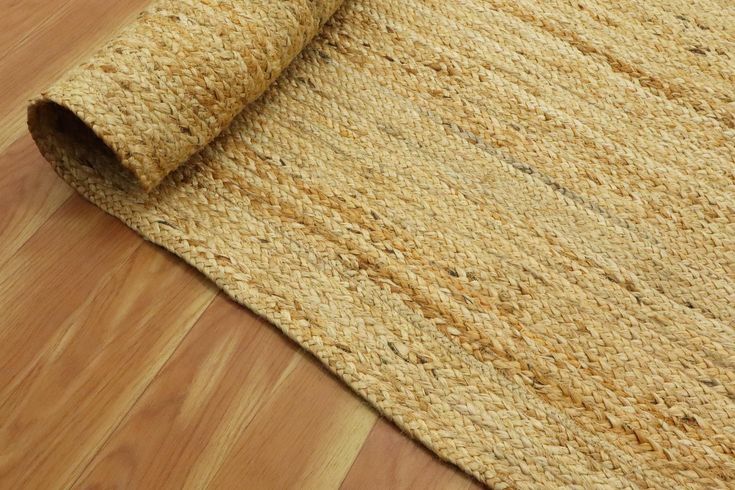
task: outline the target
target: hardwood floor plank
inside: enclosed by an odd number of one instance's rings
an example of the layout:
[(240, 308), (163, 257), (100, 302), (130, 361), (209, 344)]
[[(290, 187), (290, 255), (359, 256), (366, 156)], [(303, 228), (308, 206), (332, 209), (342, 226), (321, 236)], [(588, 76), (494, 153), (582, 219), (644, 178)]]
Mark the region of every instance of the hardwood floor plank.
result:
[[(4, 387), (0, 409), (0, 488), (66, 488), (76, 479), (171, 355), (216, 294), (216, 290), (197, 273), (171, 255), (135, 237), (128, 244), (125, 236), (112, 237), (113, 244), (95, 242), (95, 235), (110, 235), (110, 225), (89, 232), (67, 256), (65, 268), (89, 268), (89, 272), (79, 276), (69, 270), (58, 277), (81, 284), (82, 293), (74, 293), (74, 287), (64, 289), (61, 302), (49, 307), (45, 299), (51, 280), (21, 279), (20, 291), (26, 294), (10, 307), (12, 322), (3, 331), (2, 350), (10, 349), (10, 366), (15, 375), (0, 386)], [(54, 227), (45, 228), (29, 242), (29, 250)], [(97, 259), (92, 251), (95, 244), (111, 251), (100, 255), (108, 261)], [(127, 255), (116, 246), (116, 240), (133, 249)], [(90, 264), (80, 264), (83, 254), (90, 258)], [(69, 300), (68, 293), (77, 296), (80, 301)], [(29, 353), (20, 361), (18, 351)], [(128, 235), (134, 235), (130, 230), (121, 230)], [(93, 228), (100, 223), (90, 220)]]
[(119, 222), (77, 196), (72, 196), (0, 269), (0, 311), (4, 315), (0, 326), (0, 389), (9, 385), (22, 369), (26, 369), (50, 336), (83, 305), (88, 302), (91, 295), (109, 279), (109, 273), (122, 263), (143, 243), (141, 239)]
[[(377, 418), (377, 414), (309, 356), (302, 355), (291, 371), (281, 379), (272, 396), (264, 405), (220, 464), (217, 472), (209, 483), (212, 488), (240, 488), (245, 481), (249, 488), (270, 489), (296, 488), (303, 489), (323, 489), (338, 488)], [(207, 472), (209, 462), (205, 459), (192, 471)]]
[(0, 324), (0, 405), (7, 405), (10, 399), (9, 392), (32, 367), (39, 354), (63, 324), (70, 321), (110, 279), (112, 273), (126, 261), (144, 242), (134, 233), (119, 222), (77, 196), (72, 196), (0, 269), (0, 310), (2, 317)]
[(32, 37), (37, 28), (44, 25), (50, 17), (62, 10), (69, 0), (55, 0), (52, 4), (46, 0), (29, 0), (19, 1), (3, 0), (3, 16), (0, 20), (0, 44), (6, 48), (0, 54), (0, 61), (7, 57), (11, 52), (18, 49), (27, 40)]
[(418, 443), (413, 441), (401, 433), (396, 427), (382, 417), (375, 425), (342, 485), (341, 490), (396, 489), (427, 489), (458, 490), (481, 489), (481, 485), (454, 467), (440, 461), (429, 451)]
[(25, 135), (0, 154), (0, 209), (4, 211), (0, 212), (0, 266), (11, 257), (54, 212), (72, 195), (72, 189), (62, 181), (42, 158), (29, 135)]
[(262, 320), (220, 294), (200, 318), (184, 342), (94, 459), (75, 486), (80, 488), (120, 486), (128, 488), (182, 488), (186, 487), (203, 488), (279, 383), (280, 379), (289, 372), (289, 366), (301, 358), (295, 344)]

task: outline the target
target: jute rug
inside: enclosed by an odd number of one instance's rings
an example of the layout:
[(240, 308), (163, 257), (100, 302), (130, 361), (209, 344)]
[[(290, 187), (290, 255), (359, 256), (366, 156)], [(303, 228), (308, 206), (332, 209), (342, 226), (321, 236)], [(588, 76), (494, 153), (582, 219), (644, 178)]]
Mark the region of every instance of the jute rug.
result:
[(318, 358), (387, 417), (441, 456), (495, 488), (611, 487), (710, 488), (735, 487), (735, 9), (731, 0), (621, 0), (454, 0), (305, 0), (170, 0), (158, 2), (106, 47), (43, 94), (30, 108), (30, 128), (41, 150), (62, 177), (88, 199), (202, 271), (235, 299), (267, 318)]

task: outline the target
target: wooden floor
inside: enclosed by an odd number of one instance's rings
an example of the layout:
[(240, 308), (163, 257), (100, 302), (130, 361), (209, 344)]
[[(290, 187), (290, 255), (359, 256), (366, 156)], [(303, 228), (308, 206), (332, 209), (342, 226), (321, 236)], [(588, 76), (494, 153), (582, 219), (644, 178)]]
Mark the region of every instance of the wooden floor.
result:
[(295, 488), (473, 488), (476, 484), (401, 434), (271, 326), (226, 299), (204, 278), (169, 254), (149, 244), (115, 220), (81, 199), (59, 180), (37, 152), (25, 128), (25, 102), (128, 21), (148, 2), (141, 0), (0, 0), (0, 301), (0, 488), (134, 487)]

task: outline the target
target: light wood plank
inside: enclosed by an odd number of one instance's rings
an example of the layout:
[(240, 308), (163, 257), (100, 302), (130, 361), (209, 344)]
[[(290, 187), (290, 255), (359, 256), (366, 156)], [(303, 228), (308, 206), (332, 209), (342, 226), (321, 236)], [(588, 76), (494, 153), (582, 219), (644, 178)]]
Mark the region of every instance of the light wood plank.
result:
[[(62, 488), (73, 482), (133, 405), (217, 293), (198, 273), (182, 265), (173, 256), (139, 240), (131, 231), (114, 225), (102, 226), (109, 217), (84, 216), (83, 208), (73, 200), (34, 236), (12, 261), (19, 273), (10, 275), (18, 279), (2, 282), (17, 293), (10, 303), (3, 297), (3, 309), (10, 320), (1, 330), (0, 348), (5, 365), (2, 370), (0, 417), (0, 488)], [(82, 221), (84, 228), (69, 226), (71, 235), (80, 237), (69, 247), (46, 255), (40, 246), (63, 234), (61, 229)], [(36, 270), (44, 270), (36, 261), (46, 264), (65, 285), (55, 288), (50, 276), (38, 281)]]
[(199, 319), (191, 333), (94, 459), (75, 486), (82, 488), (105, 487), (114, 484), (132, 488), (190, 487), (203, 488), (242, 434), (283, 378), (302, 357), (294, 344), (262, 320), (221, 294)]
[[(51, 336), (88, 301), (91, 295), (107, 281), (110, 273), (127, 259), (143, 242), (123, 225), (75, 195), (63, 205), (15, 255), (0, 268), (0, 310), (3, 320), (0, 324), (0, 389), (8, 386), (22, 371), (27, 369)], [(0, 403), (6, 398), (0, 396)]]
[(191, 334), (100, 452), (75, 486), (79, 488), (104, 487), (114, 484), (132, 488), (202, 488), (210, 485), (215, 488), (235, 488), (238, 481), (254, 488), (335, 488), (346, 474), (376, 417), (336, 380), (272, 326), (220, 295), (201, 317)]
[(42, 158), (29, 135), (25, 135), (0, 154), (0, 228), (0, 266), (12, 256), (30, 237), (72, 194), (72, 189), (62, 182), (47, 163)]
[[(302, 355), (300, 361), (283, 377), (272, 395), (239, 438), (237, 443), (218, 464), (218, 471), (209, 482), (212, 488), (241, 488), (244, 481), (251, 488), (274, 489), (292, 488), (309, 489), (324, 489), (337, 488), (347, 473), (377, 417), (376, 413), (361, 401), (339, 381), (328, 373), (309, 356)], [(209, 473), (209, 460), (205, 459), (191, 471)]]
[(341, 486), (341, 490), (397, 489), (425, 489), (460, 490), (481, 489), (481, 485), (452, 466), (441, 462), (427, 449), (403, 435), (397, 428), (385, 419), (380, 419), (375, 425), (364, 444), (348, 475)]

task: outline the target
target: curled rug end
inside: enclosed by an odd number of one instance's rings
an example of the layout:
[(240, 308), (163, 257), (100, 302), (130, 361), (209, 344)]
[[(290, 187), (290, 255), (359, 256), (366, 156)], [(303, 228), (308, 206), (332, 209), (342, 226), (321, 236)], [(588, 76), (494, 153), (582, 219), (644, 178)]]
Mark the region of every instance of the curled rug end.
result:
[(151, 192), (168, 175), (212, 142), (248, 104), (257, 99), (303, 49), (341, 4), (341, 0), (275, 2), (256, 0), (237, 2), (229, 8), (217, 8), (208, 2), (194, 1), (184, 9), (177, 1), (157, 1), (133, 23), (86, 62), (70, 72), (30, 105), (28, 119), (30, 130), (44, 154), (57, 170), (62, 163), (94, 167), (117, 181), (122, 175), (126, 184), (134, 183), (140, 189)]

